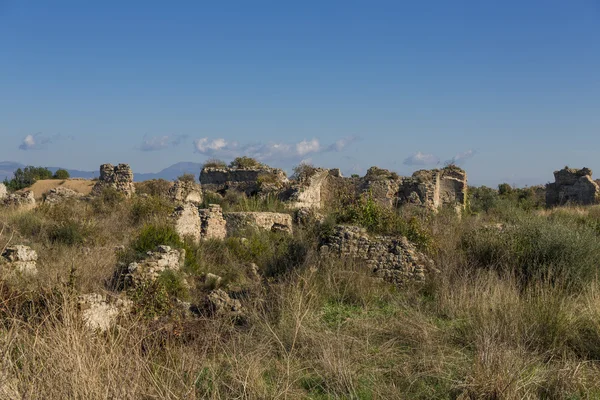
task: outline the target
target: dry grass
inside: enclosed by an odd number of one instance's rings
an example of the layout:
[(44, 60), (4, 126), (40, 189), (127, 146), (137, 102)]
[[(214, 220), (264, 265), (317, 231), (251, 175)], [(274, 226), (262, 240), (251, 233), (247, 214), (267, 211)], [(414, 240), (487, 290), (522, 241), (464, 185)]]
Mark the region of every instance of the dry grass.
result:
[[(180, 319), (175, 313), (150, 320), (133, 315), (123, 319), (117, 327), (103, 334), (91, 332), (83, 325), (76, 303), (77, 294), (103, 290), (117, 262), (113, 247), (133, 241), (143, 223), (132, 217), (137, 199), (107, 209), (93, 204), (69, 205), (67, 213), (39, 209), (25, 214), (3, 211), (0, 215), (0, 249), (9, 242), (29, 244), (40, 253), (39, 277), (28, 281), (3, 280), (0, 285), (1, 347), (0, 398), (55, 399), (362, 399), (583, 399), (600, 397), (600, 281), (591, 278), (579, 284), (577, 291), (550, 278), (521, 281), (509, 252), (503, 269), (474, 265), (464, 247), (464, 236), (497, 219), (499, 215), (456, 218), (444, 213), (421, 221), (432, 240), (431, 253), (440, 271), (423, 284), (408, 284), (400, 289), (374, 279), (360, 263), (320, 260), (313, 252), (310, 235), (300, 231), (294, 241), (306, 242), (308, 251), (302, 263), (286, 273), (273, 276), (258, 287), (237, 289), (248, 316), (238, 324), (226, 318)], [(233, 243), (208, 243), (195, 249), (200, 264), (232, 270), (249, 261)], [(45, 233), (55, 221), (68, 221), (71, 215), (94, 226), (83, 245), (52, 242)], [(557, 212), (524, 216), (549, 229), (559, 223), (585, 233), (587, 240), (600, 240), (589, 225), (580, 223), (581, 212), (555, 217)], [(268, 235), (249, 239), (260, 250), (255, 259), (268, 264), (286, 246), (264, 247)], [(143, 222), (159, 217), (145, 210)], [(506, 216), (514, 225), (521, 216)]]
[(64, 180), (58, 179), (50, 179), (46, 180), (40, 180), (36, 182), (30, 187), (25, 190), (28, 191), (32, 191), (37, 201), (41, 200), (46, 193), (52, 189), (59, 187), (64, 187), (75, 191), (84, 195), (90, 194), (95, 183), (91, 180), (79, 179), (68, 179)]

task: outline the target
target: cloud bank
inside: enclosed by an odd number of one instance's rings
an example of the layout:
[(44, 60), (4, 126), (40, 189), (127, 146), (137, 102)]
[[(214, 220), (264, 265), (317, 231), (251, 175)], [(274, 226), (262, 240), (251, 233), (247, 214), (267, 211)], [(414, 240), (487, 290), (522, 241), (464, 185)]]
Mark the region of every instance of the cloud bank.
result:
[(163, 136), (152, 136), (154, 137), (145, 136), (139, 149), (146, 152), (157, 151), (180, 145), (189, 136), (185, 135), (165, 135)]
[(35, 134), (29, 134), (24, 137), (21, 143), (18, 148), (23, 151), (35, 150), (39, 150), (46, 149), (48, 145), (60, 140), (66, 139), (73, 140), (74, 138), (70, 136), (64, 136), (60, 134), (49, 136), (44, 134), (40, 132)]
[[(440, 164), (440, 158), (434, 155), (429, 153), (418, 152), (406, 158), (403, 162), (404, 165), (411, 166), (419, 166), (436, 165)], [(451, 165), (449, 164), (462, 165), (467, 160), (473, 157), (477, 153), (473, 150), (470, 149), (466, 151), (458, 154), (448, 160), (444, 161), (444, 165)]]
[(194, 152), (210, 157), (223, 158), (234, 158), (240, 156), (247, 156), (263, 161), (273, 160), (278, 161), (297, 161), (304, 160), (313, 155), (331, 152), (340, 152), (344, 150), (359, 139), (356, 137), (351, 137), (340, 139), (333, 143), (325, 146), (321, 144), (320, 140), (315, 138), (294, 143), (277, 142), (259, 143), (252, 143), (242, 144), (236, 141), (228, 141), (223, 138), (217, 138), (213, 139), (205, 137), (194, 141)]

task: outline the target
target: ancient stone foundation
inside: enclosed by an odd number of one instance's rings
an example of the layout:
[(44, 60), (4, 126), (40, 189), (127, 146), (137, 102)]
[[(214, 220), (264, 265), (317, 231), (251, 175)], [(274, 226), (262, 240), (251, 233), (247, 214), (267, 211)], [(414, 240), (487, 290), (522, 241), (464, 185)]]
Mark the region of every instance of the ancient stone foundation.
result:
[(291, 215), (282, 213), (262, 212), (231, 212), (223, 214), (227, 223), (226, 227), (228, 235), (233, 235), (245, 232), (249, 229), (255, 229), (271, 231), (284, 232), (290, 234), (293, 232), (292, 221)]
[(228, 168), (206, 167), (202, 169), (200, 176), (200, 181), (203, 190), (223, 194), (230, 190), (244, 193), (249, 196), (254, 195), (262, 191), (279, 189), (288, 182), (285, 172), (281, 170), (265, 166), (256, 168)]
[(2, 183), (0, 183), (0, 200), (4, 199), (8, 194), (6, 186)]
[(44, 204), (52, 205), (61, 203), (68, 200), (82, 198), (83, 194), (77, 192), (71, 189), (64, 187), (58, 187), (50, 190), (46, 195), (44, 199)]
[(409, 280), (422, 280), (428, 272), (433, 271), (433, 263), (429, 258), (418, 251), (405, 237), (371, 236), (361, 227), (339, 225), (334, 228), (334, 233), (324, 241), (321, 251), (322, 255), (351, 258), (364, 263), (378, 276), (387, 281), (399, 284)]
[(201, 239), (224, 239), (227, 234), (226, 224), (221, 207), (219, 205), (211, 204), (208, 209), (199, 209), (200, 221), (200, 234)]
[(546, 205), (549, 207), (568, 204), (588, 205), (600, 203), (600, 190), (599, 186), (592, 178), (592, 172), (589, 168), (577, 169), (569, 168), (565, 167), (564, 169), (554, 172), (555, 182), (547, 184), (546, 189)]
[(100, 168), (100, 177), (91, 192), (95, 195), (100, 195), (105, 188), (112, 188), (123, 194), (127, 197), (131, 197), (135, 192), (135, 186), (133, 182), (134, 175), (129, 165), (127, 164), (120, 164), (115, 167), (111, 164), (103, 164)]
[(208, 239), (222, 239), (227, 236), (226, 221), (223, 217), (222, 208), (218, 205), (210, 205), (208, 209), (199, 209), (197, 205), (192, 203), (186, 203), (176, 209), (173, 215), (175, 222), (175, 228), (180, 237), (188, 237), (197, 242)]
[(168, 194), (170, 198), (174, 201), (179, 202), (199, 204), (202, 203), (203, 199), (202, 190), (200, 185), (194, 182), (178, 180), (176, 180), (173, 186), (169, 190)]
[(0, 204), (6, 207), (9, 207), (21, 210), (30, 210), (36, 207), (36, 203), (35, 198), (33, 192), (27, 191), (29, 192), (21, 192), (10, 194), (0, 200)]
[(33, 275), (37, 274), (37, 261), (38, 257), (37, 253), (28, 246), (20, 245), (15, 245), (6, 248), (2, 255), (2, 261), (8, 265), (8, 269), (12, 272), (17, 272), (23, 275)]

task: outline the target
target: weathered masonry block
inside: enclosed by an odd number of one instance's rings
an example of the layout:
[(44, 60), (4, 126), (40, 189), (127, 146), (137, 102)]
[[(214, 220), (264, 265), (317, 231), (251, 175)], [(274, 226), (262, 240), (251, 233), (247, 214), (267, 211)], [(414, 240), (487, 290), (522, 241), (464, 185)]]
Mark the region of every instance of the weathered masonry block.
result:
[(566, 168), (554, 172), (555, 182), (547, 184), (546, 189), (546, 205), (549, 207), (570, 204), (588, 205), (600, 203), (600, 187), (592, 178), (592, 170), (588, 168), (576, 169), (564, 167)]
[(224, 217), (227, 222), (227, 233), (231, 236), (245, 231), (249, 229), (283, 232), (290, 234), (293, 232), (292, 221), (291, 215), (283, 213), (263, 212), (230, 212), (228, 213), (224, 213)]
[(92, 191), (93, 195), (98, 195), (106, 188), (112, 188), (123, 194), (127, 197), (131, 197), (135, 192), (135, 186), (133, 182), (134, 175), (129, 165), (127, 164), (121, 164), (114, 166), (111, 164), (103, 164), (100, 168), (100, 176)]

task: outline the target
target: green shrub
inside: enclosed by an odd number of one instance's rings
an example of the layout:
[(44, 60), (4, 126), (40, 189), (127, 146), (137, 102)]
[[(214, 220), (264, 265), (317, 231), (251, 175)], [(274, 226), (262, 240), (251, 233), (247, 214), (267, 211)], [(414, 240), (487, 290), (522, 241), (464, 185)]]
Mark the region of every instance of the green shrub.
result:
[(317, 172), (317, 168), (311, 164), (307, 163), (302, 163), (293, 168), (293, 173), (292, 178), (298, 181), (303, 182), (309, 179)]
[(92, 202), (92, 206), (95, 212), (101, 214), (105, 214), (114, 212), (115, 207), (116, 207), (125, 200), (125, 196), (114, 188), (110, 187), (105, 187), (98, 196), (94, 197)]
[(72, 246), (82, 244), (84, 243), (88, 234), (87, 230), (79, 223), (75, 221), (69, 221), (67, 222), (53, 225), (49, 230), (48, 236), (51, 242), (56, 243), (60, 243)]
[(128, 297), (132, 300), (134, 305), (133, 312), (147, 319), (153, 319), (160, 316), (168, 314), (172, 309), (172, 304), (169, 293), (162, 281), (158, 280), (152, 281), (143, 281), (134, 287), (128, 290)]
[(173, 227), (169, 225), (161, 225), (149, 224), (144, 226), (138, 236), (131, 244), (131, 248), (138, 253), (144, 253), (155, 250), (156, 247), (160, 245), (167, 245), (176, 248), (180, 248), (184, 247), (184, 244)]
[(53, 178), (56, 179), (68, 179), (70, 178), (70, 174), (67, 170), (63, 169), (58, 169), (54, 174)]
[(189, 294), (182, 275), (172, 270), (167, 269), (160, 274), (157, 279), (158, 281), (164, 288), (170, 296), (181, 300), (185, 300), (189, 298)]
[(9, 190), (14, 191), (23, 189), (33, 185), (36, 181), (40, 180), (51, 179), (53, 176), (52, 172), (46, 168), (40, 167), (27, 166), (23, 169), (20, 168), (14, 171), (13, 178), (9, 180), (5, 178), (4, 183)]
[(152, 196), (163, 197), (167, 197), (169, 190), (174, 184), (164, 179), (153, 179), (148, 181), (139, 182), (135, 184), (136, 189), (136, 193), (139, 195), (144, 194)]
[(176, 179), (183, 182), (190, 182), (195, 183), (196, 181), (195, 175), (190, 173), (185, 173), (183, 174)]
[(238, 157), (233, 160), (228, 167), (233, 168), (241, 168), (239, 169), (248, 168), (257, 168), (263, 166), (260, 162), (253, 158), (245, 156), (241, 156), (243, 157)]
[(502, 229), (493, 226), (474, 229), (466, 232), (462, 240), (463, 249), (473, 265), (509, 271), (515, 274), (525, 283), (535, 279), (563, 280), (566, 284), (579, 284), (596, 276), (600, 262), (600, 240), (593, 230), (587, 227), (536, 216), (515, 214), (511, 224)]
[(209, 159), (203, 164), (203, 168), (227, 168), (227, 164), (223, 161), (218, 159)]
[(131, 219), (134, 224), (145, 223), (152, 221), (158, 221), (166, 219), (173, 210), (173, 206), (169, 202), (162, 198), (154, 196), (150, 196), (145, 198), (137, 198), (131, 207), (130, 216), (131, 214)]

